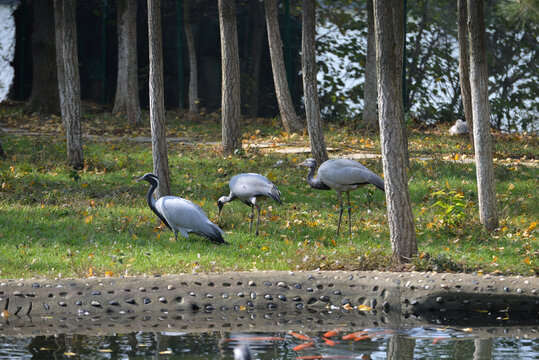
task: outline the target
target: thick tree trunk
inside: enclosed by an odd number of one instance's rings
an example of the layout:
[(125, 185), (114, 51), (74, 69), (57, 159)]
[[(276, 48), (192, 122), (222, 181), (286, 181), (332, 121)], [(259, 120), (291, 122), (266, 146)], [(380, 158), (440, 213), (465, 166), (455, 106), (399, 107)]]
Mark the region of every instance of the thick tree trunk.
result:
[(469, 135), (472, 146), (474, 146), (473, 133), (473, 120), (471, 100), (471, 94), (469, 74), (469, 49), (467, 23), (467, 0), (457, 0), (458, 22), (458, 32), (459, 54), (459, 69), (460, 85), (463, 108), (466, 122), (468, 125)]
[[(393, 17), (394, 23), (393, 23), (395, 38), (395, 59), (397, 86), (398, 95), (402, 98), (402, 92), (403, 86), (402, 82), (403, 68), (404, 40), (404, 0), (392, 0)], [(403, 139), (402, 137), (404, 152), (404, 156), (406, 167), (409, 167), (408, 135), (407, 128), (404, 118), (404, 106), (403, 100), (398, 102), (398, 104), (401, 108), (399, 118), (399, 123), (403, 130)]]
[(239, 56), (235, 8), (234, 0), (218, 0), (221, 46), (222, 70), (222, 132), (223, 154), (232, 154), (237, 150), (241, 150), (241, 131), (240, 127), (241, 107)]
[(475, 151), (476, 169), (478, 189), (480, 222), (484, 225), (487, 230), (494, 230), (498, 225), (498, 218), (492, 154), (492, 142), (490, 128), (488, 93), (488, 78), (486, 48), (486, 34), (484, 20), (483, 1), (468, 0), (468, 27), (470, 43), (470, 77), (472, 110)]
[(113, 113), (127, 112), (127, 116), (128, 122), (132, 124), (138, 124), (142, 123), (139, 97), (138, 80), (137, 52), (136, 29), (136, 17), (137, 3), (129, 0), (118, 0), (117, 4), (118, 12), (117, 18), (118, 24), (118, 70), (116, 92)]
[(78, 66), (76, 21), (75, 4), (75, 0), (54, 0), (54, 6), (55, 28), (57, 56), (56, 57), (58, 73), (60, 103), (63, 122), (66, 129), (68, 165), (75, 169), (79, 169), (83, 167), (84, 160), (83, 153), (81, 115), (80, 80)]
[(402, 97), (398, 90), (401, 79), (397, 77), (395, 54), (395, 43), (391, 0), (374, 0), (374, 6), (378, 87), (379, 118), (386, 199), (391, 243), (393, 252), (399, 262), (408, 262), (417, 252), (417, 247), (412, 209), (408, 189), (404, 146), (403, 139), (403, 129), (400, 122), (402, 115)]
[(54, 8), (52, 0), (33, 0), (34, 14), (32, 41), (32, 55), (33, 67), (32, 88), (31, 95), (28, 102), (25, 107), (25, 113), (37, 113), (45, 115), (56, 114), (61, 114), (59, 96), (56, 60), (55, 39)]
[(277, 0), (265, 0), (266, 24), (267, 24), (268, 40), (274, 80), (274, 84), (281, 117), (285, 128), (288, 133), (303, 131), (303, 127), (295, 111), (291, 97), (287, 80), (286, 71), (284, 61), (282, 40), (281, 39), (278, 20)]
[(378, 125), (377, 110), (377, 94), (376, 63), (375, 42), (374, 27), (373, 0), (367, 0), (367, 48), (365, 72), (364, 99), (363, 124), (368, 128), (376, 128)]
[(262, 52), (264, 32), (264, 25), (263, 8), (259, 1), (251, 1), (250, 4), (250, 11), (249, 11), (252, 22), (252, 32), (251, 36), (248, 72), (250, 76), (250, 80), (246, 88), (246, 98), (247, 112), (250, 118), (255, 118), (258, 116), (259, 108), (259, 101), (260, 67)]
[(153, 166), (154, 172), (159, 179), (159, 186), (157, 190), (157, 198), (170, 194), (170, 182), (168, 158), (166, 143), (164, 100), (163, 73), (163, 63), (161, 15), (161, 4), (160, 0), (148, 0), (148, 27), (149, 49), (149, 96), (150, 114), (152, 146)]
[(317, 91), (317, 77), (315, 42), (315, 27), (316, 5), (316, 0), (303, 0), (302, 23), (302, 68), (305, 106), (307, 122), (311, 148), (311, 153), (319, 165), (328, 159), (319, 106), (319, 99)]
[(184, 0), (184, 7), (183, 11), (184, 21), (184, 29), (188, 47), (190, 71), (189, 76), (189, 90), (188, 94), (189, 102), (189, 116), (192, 118), (198, 111), (198, 84), (197, 61), (196, 51), (195, 44), (192, 32), (189, 13), (189, 0)]

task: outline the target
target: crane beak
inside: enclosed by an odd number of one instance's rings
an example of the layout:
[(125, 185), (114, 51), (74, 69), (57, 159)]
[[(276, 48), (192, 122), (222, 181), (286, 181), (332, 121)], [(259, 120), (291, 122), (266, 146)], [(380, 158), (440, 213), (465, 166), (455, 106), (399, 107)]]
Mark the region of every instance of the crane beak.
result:
[(143, 181), (144, 180), (143, 177), (139, 177), (141, 178), (136, 179), (136, 182)]

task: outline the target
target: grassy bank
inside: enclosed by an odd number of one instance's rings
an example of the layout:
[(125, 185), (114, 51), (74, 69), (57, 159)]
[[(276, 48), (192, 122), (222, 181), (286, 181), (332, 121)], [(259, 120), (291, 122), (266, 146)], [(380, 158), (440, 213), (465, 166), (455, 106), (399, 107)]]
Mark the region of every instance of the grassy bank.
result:
[[(338, 214), (336, 192), (312, 190), (305, 182), (306, 170), (295, 166), (305, 158), (306, 154), (280, 154), (271, 151), (271, 144), (286, 141), (299, 145), (308, 143), (308, 138), (300, 135), (285, 137), (269, 119), (263, 126), (248, 125), (244, 130), (244, 143), (269, 143), (270, 150), (248, 149), (239, 157), (223, 157), (216, 146), (172, 144), (168, 147), (173, 195), (185, 197), (201, 205), (211, 220), (217, 221), (217, 197), (228, 194), (227, 182), (235, 174), (242, 172), (258, 172), (273, 180), (282, 192), (284, 205), (263, 201), (259, 238), (249, 233), (250, 208), (238, 201), (225, 205), (219, 225), (228, 233), (229, 246), (219, 246), (195, 235), (174, 242), (170, 231), (159, 224), (145, 202), (148, 184), (133, 181), (152, 169), (151, 148), (149, 144), (121, 141), (87, 141), (85, 145), (85, 169), (75, 172), (65, 166), (65, 138), (60, 135), (51, 137), (2, 135), (1, 142), (8, 156), (0, 161), (0, 278), (139, 275), (202, 271), (333, 269), (400, 269), (392, 262), (385, 205), (385, 195), (373, 187), (366, 187), (353, 192), (352, 237), (348, 237), (346, 220), (340, 237), (335, 237)], [(539, 273), (537, 230), (539, 207), (538, 184), (539, 172), (537, 167), (524, 165), (519, 158), (537, 158), (537, 138), (499, 135), (496, 139), (496, 156), (513, 165), (498, 164), (495, 168), (500, 215), (500, 229), (490, 235), (479, 226), (474, 165), (453, 160), (472, 155), (465, 138), (451, 138), (433, 130), (428, 132), (414, 131), (410, 139), (411, 156), (431, 156), (432, 160), (412, 162), (410, 188), (416, 222), (419, 255), (407, 269), (446, 271), (497, 272), (530, 275)], [(327, 128), (328, 147), (338, 148), (342, 153), (378, 151), (378, 138), (359, 131)], [(179, 115), (170, 117), (169, 131), (171, 135), (200, 140), (219, 140), (217, 119), (208, 116), (203, 124), (186, 124)], [(99, 135), (146, 135), (148, 129), (118, 129), (107, 120), (93, 117), (87, 119), (87, 129), (108, 129)], [(381, 173), (381, 160), (361, 161), (375, 173)], [(52, 119), (40, 131), (59, 127), (57, 119)], [(8, 121), (4, 113), (4, 126)]]

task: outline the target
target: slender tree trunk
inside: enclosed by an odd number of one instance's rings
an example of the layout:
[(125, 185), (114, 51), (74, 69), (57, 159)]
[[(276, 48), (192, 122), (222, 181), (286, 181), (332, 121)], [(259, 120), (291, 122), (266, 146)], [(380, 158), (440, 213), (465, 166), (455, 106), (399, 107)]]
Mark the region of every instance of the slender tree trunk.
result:
[(198, 96), (198, 83), (197, 62), (196, 49), (191, 27), (191, 21), (189, 13), (189, 0), (184, 0), (184, 10), (183, 8), (184, 24), (185, 34), (187, 42), (188, 47), (190, 71), (189, 76), (189, 91), (188, 95), (189, 99), (189, 117), (193, 118), (194, 115), (198, 113), (198, 105), (199, 101)]
[(138, 124), (142, 123), (139, 97), (138, 80), (137, 52), (136, 29), (136, 11), (137, 3), (129, 0), (117, 0), (117, 6), (118, 12), (117, 16), (118, 26), (118, 70), (116, 92), (113, 113), (117, 113), (126, 112), (129, 124)]
[(55, 29), (57, 56), (56, 56), (58, 72), (60, 102), (62, 117), (66, 129), (68, 165), (75, 169), (79, 169), (83, 167), (84, 160), (83, 155), (81, 115), (80, 81), (78, 67), (77, 42), (75, 0), (54, 0)]
[(407, 181), (405, 154), (403, 139), (403, 129), (400, 122), (402, 115), (402, 97), (398, 90), (398, 84), (401, 80), (397, 75), (395, 55), (395, 43), (391, 0), (375, 0), (374, 5), (378, 88), (379, 118), (386, 199), (391, 243), (393, 252), (399, 262), (408, 262), (417, 252), (417, 247), (412, 210)]
[(480, 222), (490, 231), (498, 227), (498, 218), (492, 154), (492, 142), (490, 128), (488, 93), (488, 78), (486, 48), (486, 34), (484, 20), (483, 1), (468, 0), (468, 27), (470, 43), (470, 78), (472, 111), (475, 151), (476, 169), (478, 189)]
[(259, 1), (252, 1), (250, 4), (250, 13), (252, 21), (252, 31), (250, 45), (250, 58), (248, 70), (250, 77), (250, 82), (247, 87), (248, 94), (246, 104), (249, 117), (254, 118), (258, 117), (259, 107), (259, 99), (260, 69), (264, 32), (264, 25), (263, 8)]
[(232, 154), (237, 150), (241, 150), (241, 131), (240, 127), (241, 107), (240, 78), (238, 41), (236, 25), (236, 17), (234, 0), (218, 0), (221, 46), (222, 70), (222, 132), (223, 154)]
[(467, 0), (457, 0), (458, 22), (458, 32), (459, 54), (459, 71), (461, 95), (465, 119), (468, 125), (469, 135), (472, 146), (474, 146), (473, 133), (473, 124), (470, 83), (469, 74), (469, 50), (467, 24)]
[(267, 24), (268, 40), (274, 80), (274, 84), (281, 117), (284, 126), (289, 135), (293, 132), (299, 132), (303, 131), (303, 126), (295, 112), (288, 85), (284, 61), (282, 40), (281, 39), (278, 20), (277, 0), (265, 0), (266, 24)]
[[(404, 38), (404, 0), (392, 0), (393, 17), (394, 23), (393, 23), (395, 38), (395, 53), (397, 88), (397, 92), (402, 99), (403, 87), (402, 81), (403, 71)], [(407, 127), (404, 118), (404, 108), (403, 99), (397, 103), (400, 107), (399, 123), (403, 130), (403, 138), (402, 138), (404, 150), (404, 156), (406, 167), (409, 167), (409, 161), (408, 140)]]
[(315, 34), (316, 0), (303, 0), (302, 23), (302, 68), (305, 106), (309, 136), (310, 137), (311, 153), (319, 165), (328, 159), (319, 106), (319, 99), (317, 91), (317, 74), (315, 44)]
[(56, 62), (55, 39), (54, 9), (52, 0), (32, 1), (34, 9), (34, 15), (32, 41), (32, 56), (33, 66), (32, 89), (30, 98), (25, 107), (25, 113), (37, 113), (46, 115), (53, 114), (61, 114), (58, 87), (57, 69)]
[(367, 0), (367, 50), (365, 72), (364, 99), (363, 124), (368, 128), (376, 128), (378, 125), (377, 110), (377, 95), (376, 62), (374, 26), (374, 17), (372, 0)]
[(149, 49), (149, 96), (150, 114), (152, 146), (153, 166), (154, 172), (159, 179), (159, 186), (157, 190), (157, 198), (170, 194), (170, 182), (168, 158), (166, 143), (164, 100), (163, 73), (163, 63), (161, 13), (161, 0), (148, 0), (148, 27)]

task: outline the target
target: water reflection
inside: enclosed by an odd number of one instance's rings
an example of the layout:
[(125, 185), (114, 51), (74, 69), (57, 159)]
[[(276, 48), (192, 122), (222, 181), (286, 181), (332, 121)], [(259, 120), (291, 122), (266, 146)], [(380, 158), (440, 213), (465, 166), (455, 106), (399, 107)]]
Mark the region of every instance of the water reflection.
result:
[(324, 332), (305, 332), (301, 334), (310, 337), (314, 345), (301, 350), (293, 350), (307, 341), (296, 337), (287, 332), (269, 333), (244, 333), (219, 331), (203, 333), (171, 332), (140, 332), (102, 336), (63, 334), (47, 336), (37, 336), (30, 338), (0, 337), (0, 359), (63, 359), (67, 358), (90, 359), (234, 359), (233, 350), (239, 345), (248, 345), (254, 359), (386, 359), (390, 360), (427, 359), (465, 359), (484, 360), (508, 358), (515, 359), (537, 359), (539, 354), (539, 339), (505, 338), (481, 338), (474, 336), (472, 332), (465, 332), (442, 328), (414, 328), (406, 329), (369, 329), (381, 335), (359, 341), (343, 340), (341, 335), (331, 338), (336, 344), (330, 345), (322, 339)]

